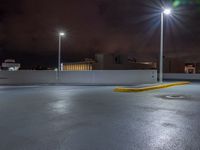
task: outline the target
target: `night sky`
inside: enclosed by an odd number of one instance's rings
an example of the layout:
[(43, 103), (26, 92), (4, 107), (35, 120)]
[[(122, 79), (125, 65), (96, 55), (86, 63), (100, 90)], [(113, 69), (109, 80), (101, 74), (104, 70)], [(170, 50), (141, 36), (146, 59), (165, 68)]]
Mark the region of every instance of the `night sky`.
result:
[(178, 0), (172, 1), (150, 0), (0, 0), (0, 62), (7, 58), (12, 58), (24, 64), (29, 65), (36, 64), (55, 65), (57, 61), (58, 37), (57, 33), (64, 30), (68, 35), (62, 40), (62, 60), (66, 62), (79, 60), (86, 57), (91, 57), (96, 53), (126, 53), (137, 58), (152, 59), (157, 59), (159, 55), (160, 17), (161, 6), (170, 6), (174, 8), (173, 16), (165, 17), (165, 57), (181, 57), (186, 59), (196, 60), (200, 59), (200, 6), (198, 0)]

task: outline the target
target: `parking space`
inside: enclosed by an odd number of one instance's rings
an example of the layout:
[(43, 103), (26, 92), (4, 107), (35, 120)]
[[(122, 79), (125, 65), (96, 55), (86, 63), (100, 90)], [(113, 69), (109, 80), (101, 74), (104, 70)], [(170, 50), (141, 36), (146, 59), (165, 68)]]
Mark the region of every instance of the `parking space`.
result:
[(189, 149), (193, 150), (200, 149), (200, 83), (191, 83), (193, 84), (163, 89), (137, 93), (121, 93), (113, 92), (114, 86), (38, 86), (0, 86), (0, 149), (5, 150), (138, 150), (153, 150), (157, 149), (161, 150), (170, 150), (175, 149), (180, 150)]

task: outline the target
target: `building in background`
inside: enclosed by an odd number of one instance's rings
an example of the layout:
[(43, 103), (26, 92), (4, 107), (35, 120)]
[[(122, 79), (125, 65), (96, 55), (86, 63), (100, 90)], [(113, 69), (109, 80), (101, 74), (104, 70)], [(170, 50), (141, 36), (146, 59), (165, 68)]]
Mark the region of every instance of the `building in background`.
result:
[(150, 61), (141, 61), (133, 57), (128, 56), (130, 55), (120, 54), (98, 54), (96, 55), (95, 56), (96, 63), (94, 69), (97, 70), (128, 70), (145, 69), (156, 69), (157, 67), (157, 66), (156, 62)]
[(185, 73), (191, 74), (195, 74), (196, 72), (196, 65), (192, 63), (189, 63), (185, 64)]
[(61, 70), (64, 71), (85, 71), (94, 70), (94, 67), (95, 61), (91, 59), (85, 59), (84, 61), (78, 62), (65, 63), (61, 63)]
[(200, 61), (196, 60), (187, 60), (179, 58), (165, 58), (164, 63), (164, 72), (167, 73), (182, 73), (193, 74), (200, 73), (200, 63), (199, 63)]
[(117, 54), (96, 54), (95, 57), (95, 59), (85, 59), (84, 61), (80, 62), (66, 63), (62, 63), (61, 67), (63, 71), (75, 71), (100, 70), (126, 70), (145, 69), (156, 69), (157, 66), (155, 62), (138, 62), (135, 58), (131, 58), (127, 55)]
[(22, 64), (16, 63), (14, 59), (7, 59), (2, 63), (1, 68), (3, 70), (16, 71), (20, 69), (21, 65)]
[(185, 61), (183, 59), (179, 58), (164, 58), (164, 64), (163, 69), (164, 67), (164, 73), (185, 73)]

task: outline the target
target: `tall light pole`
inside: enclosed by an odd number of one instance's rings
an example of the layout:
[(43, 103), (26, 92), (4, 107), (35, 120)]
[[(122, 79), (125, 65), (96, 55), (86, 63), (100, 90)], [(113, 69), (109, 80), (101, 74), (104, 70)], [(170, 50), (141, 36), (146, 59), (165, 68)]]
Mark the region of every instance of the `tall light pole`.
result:
[(163, 47), (164, 42), (163, 38), (164, 40), (164, 30), (163, 32), (164, 24), (164, 15), (170, 15), (171, 13), (171, 9), (169, 8), (165, 8), (161, 13), (161, 32), (160, 47), (160, 65), (159, 76), (159, 80), (161, 84), (163, 81), (163, 51), (164, 45)]
[(57, 79), (59, 80), (60, 76), (61, 66), (61, 47), (62, 37), (66, 34), (63, 32), (59, 32), (59, 42), (58, 55), (58, 75)]

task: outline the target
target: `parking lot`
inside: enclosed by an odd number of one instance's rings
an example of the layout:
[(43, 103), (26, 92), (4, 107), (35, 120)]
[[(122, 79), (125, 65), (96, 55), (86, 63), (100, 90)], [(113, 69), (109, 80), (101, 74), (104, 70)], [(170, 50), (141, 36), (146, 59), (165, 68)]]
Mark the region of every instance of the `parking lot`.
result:
[(117, 93), (112, 90), (116, 87), (110, 86), (41, 86), (37, 85), (31, 86), (0, 86), (0, 150), (156, 150), (196, 150), (200, 149), (200, 83), (193, 83), (189, 85), (174, 87), (165, 89), (136, 93)]

